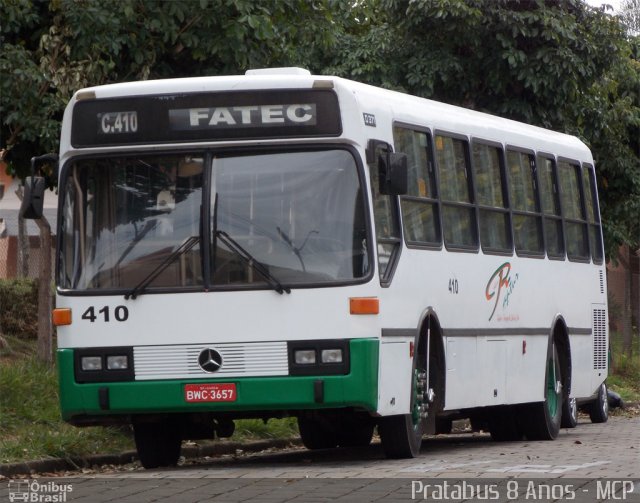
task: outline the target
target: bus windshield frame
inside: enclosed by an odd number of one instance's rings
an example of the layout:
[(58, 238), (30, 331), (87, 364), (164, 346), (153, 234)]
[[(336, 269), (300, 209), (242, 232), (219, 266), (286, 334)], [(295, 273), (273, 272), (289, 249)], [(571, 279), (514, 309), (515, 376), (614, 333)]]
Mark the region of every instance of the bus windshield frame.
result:
[[(363, 166), (357, 151), (349, 146), (332, 144), (294, 147), (174, 150), (151, 152), (138, 151), (78, 156), (66, 162), (61, 172), (56, 276), (59, 293), (74, 295), (106, 295), (136, 293), (158, 293), (231, 290), (254, 290), (273, 289), (274, 282), (288, 289), (337, 286), (365, 283), (373, 277), (373, 241)], [(180, 251), (188, 241), (188, 250)]]

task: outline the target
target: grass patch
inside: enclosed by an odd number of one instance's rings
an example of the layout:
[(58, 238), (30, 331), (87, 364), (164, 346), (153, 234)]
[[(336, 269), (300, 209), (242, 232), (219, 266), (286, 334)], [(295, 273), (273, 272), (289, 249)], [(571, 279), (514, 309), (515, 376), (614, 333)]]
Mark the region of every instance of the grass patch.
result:
[[(111, 453), (133, 448), (133, 441), (130, 434), (115, 428), (77, 428), (62, 422), (59, 411), (57, 381), (56, 371), (36, 359), (34, 355), (35, 346), (20, 342), (16, 338), (6, 337), (13, 352), (9, 357), (6, 347), (0, 357), (2, 361), (0, 368), (0, 459), (1, 463), (57, 457), (65, 458), (96, 453)], [(31, 346), (32, 351), (24, 354)]]
[[(132, 433), (128, 428), (106, 427), (75, 427), (61, 421), (58, 399), (57, 370), (38, 361), (35, 355), (36, 345), (35, 341), (4, 335), (9, 347), (0, 348), (0, 464), (28, 460), (52, 458), (67, 458), (86, 455), (115, 453), (135, 449)], [(298, 434), (295, 417), (278, 420), (269, 420), (267, 424), (260, 420), (238, 420), (232, 440), (245, 441), (262, 439), (289, 438)]]
[(640, 402), (640, 340), (637, 336), (633, 338), (632, 351), (632, 357), (630, 358), (624, 355), (622, 351), (622, 335), (613, 331), (610, 335), (611, 359), (611, 370), (607, 382), (610, 388), (620, 394), (625, 402)]
[(261, 419), (254, 419), (240, 420), (236, 421), (236, 428), (232, 440), (247, 440), (270, 439), (298, 437), (297, 418), (285, 418), (283, 419), (271, 419), (265, 424)]

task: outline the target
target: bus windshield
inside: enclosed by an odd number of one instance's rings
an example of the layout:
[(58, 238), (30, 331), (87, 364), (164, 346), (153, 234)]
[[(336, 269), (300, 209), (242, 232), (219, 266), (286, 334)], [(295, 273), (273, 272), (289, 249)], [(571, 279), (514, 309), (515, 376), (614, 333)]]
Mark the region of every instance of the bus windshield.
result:
[(145, 288), (270, 288), (273, 282), (291, 286), (355, 281), (368, 275), (370, 266), (363, 193), (354, 158), (347, 150), (327, 150), (241, 154), (175, 154), (79, 159), (69, 165), (64, 178), (60, 229), (59, 284), (61, 288), (77, 290), (127, 290), (145, 283)]

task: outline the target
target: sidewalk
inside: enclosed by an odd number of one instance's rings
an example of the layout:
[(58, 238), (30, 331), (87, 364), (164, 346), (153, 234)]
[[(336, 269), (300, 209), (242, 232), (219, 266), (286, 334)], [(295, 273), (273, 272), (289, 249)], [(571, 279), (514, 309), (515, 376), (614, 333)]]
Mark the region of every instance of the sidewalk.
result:
[[(138, 460), (137, 452), (133, 451), (127, 451), (119, 454), (95, 455), (84, 457), (56, 458), (7, 464), (0, 464), (0, 479), (26, 475), (80, 470), (95, 466), (112, 465), (124, 465)], [(219, 456), (244, 452), (259, 452), (274, 449), (284, 449), (290, 447), (297, 447), (301, 445), (300, 439), (295, 438), (277, 439), (248, 442), (222, 441), (211, 442), (196, 446), (184, 446), (181, 451), (181, 455), (187, 459)]]

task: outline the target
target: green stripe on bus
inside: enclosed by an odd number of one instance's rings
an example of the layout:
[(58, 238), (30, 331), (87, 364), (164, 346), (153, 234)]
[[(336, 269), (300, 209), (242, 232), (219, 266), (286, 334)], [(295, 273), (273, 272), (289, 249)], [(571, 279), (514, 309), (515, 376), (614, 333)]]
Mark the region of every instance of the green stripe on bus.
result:
[[(198, 380), (188, 379), (93, 383), (79, 384), (75, 382), (73, 349), (59, 349), (57, 353), (59, 373), (60, 402), (63, 419), (68, 420), (82, 416), (104, 416), (126, 414), (140, 414), (194, 412), (229, 412), (293, 410), (328, 408), (357, 407), (372, 411), (377, 410), (378, 388), (378, 363), (379, 343), (377, 339), (355, 339), (350, 342), (351, 372), (347, 375), (264, 377), (253, 377)], [(187, 384), (217, 383), (236, 383), (237, 401), (212, 403), (186, 403), (184, 387)], [(316, 404), (314, 396), (314, 383), (317, 379), (324, 381), (324, 401)], [(109, 410), (101, 409), (99, 401), (99, 389), (108, 388)]]

